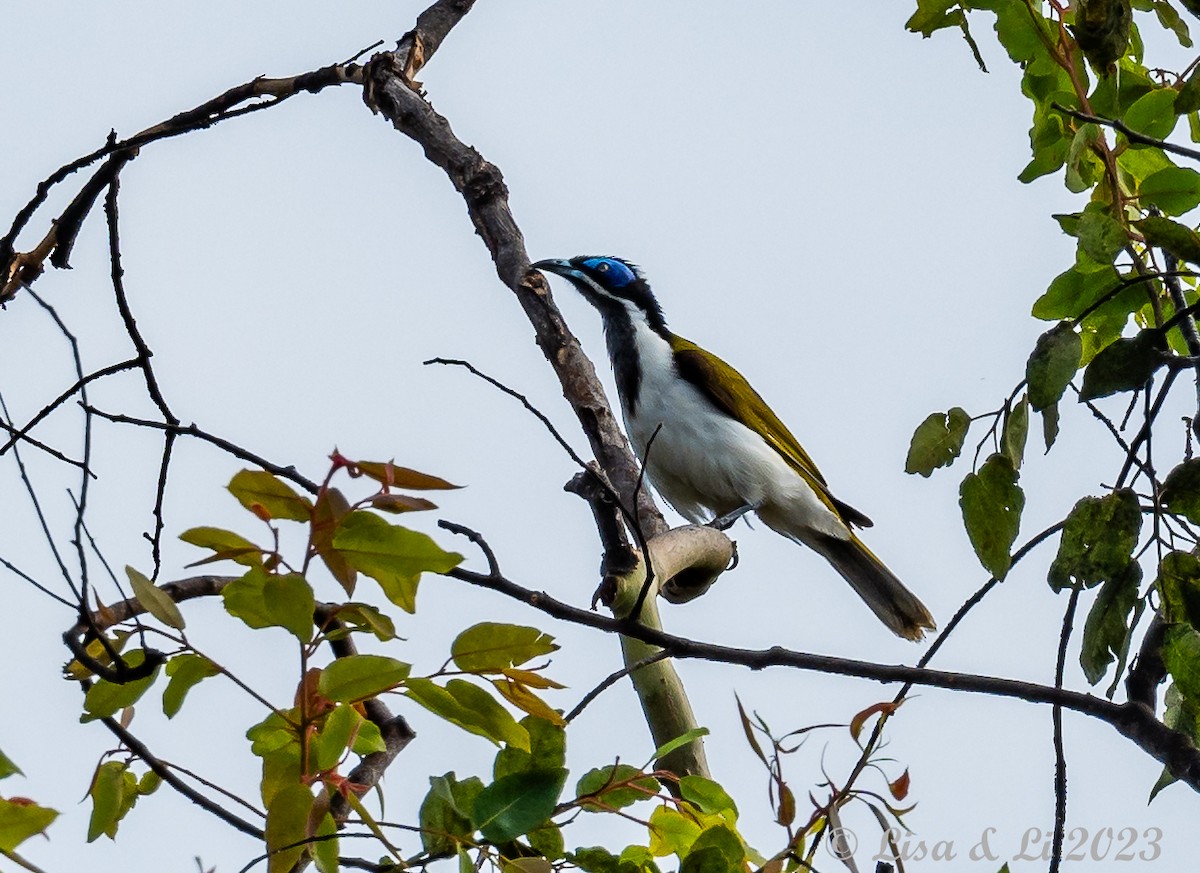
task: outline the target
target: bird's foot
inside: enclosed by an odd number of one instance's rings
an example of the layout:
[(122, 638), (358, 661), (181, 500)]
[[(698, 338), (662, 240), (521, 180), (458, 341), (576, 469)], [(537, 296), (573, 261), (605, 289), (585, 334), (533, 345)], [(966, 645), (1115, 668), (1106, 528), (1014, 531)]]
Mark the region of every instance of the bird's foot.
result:
[(758, 508), (755, 505), (745, 504), (724, 515), (715, 518), (706, 525), (717, 530), (724, 531), (728, 529), (739, 519), (746, 514)]

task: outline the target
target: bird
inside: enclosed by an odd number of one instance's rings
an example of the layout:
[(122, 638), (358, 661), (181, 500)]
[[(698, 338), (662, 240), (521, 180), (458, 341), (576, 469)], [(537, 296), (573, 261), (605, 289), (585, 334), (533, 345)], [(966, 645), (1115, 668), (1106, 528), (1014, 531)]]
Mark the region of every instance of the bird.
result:
[(652, 484), (663, 498), (690, 522), (726, 529), (745, 513), (753, 512), (766, 527), (819, 553), (851, 586), (877, 617), (898, 636), (916, 641), (937, 627), (928, 609), (862, 541), (854, 530), (873, 525), (866, 515), (833, 495), (823, 475), (792, 433), (742, 375), (722, 359), (668, 329), (663, 310), (639, 266), (617, 257), (583, 255), (565, 259), (545, 259), (532, 264), (532, 268), (567, 279), (600, 313), (628, 437)]

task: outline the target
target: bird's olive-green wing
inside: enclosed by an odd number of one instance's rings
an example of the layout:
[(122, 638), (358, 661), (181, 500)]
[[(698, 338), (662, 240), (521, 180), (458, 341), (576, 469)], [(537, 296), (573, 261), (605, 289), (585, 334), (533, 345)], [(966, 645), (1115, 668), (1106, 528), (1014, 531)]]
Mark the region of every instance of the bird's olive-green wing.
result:
[(862, 527), (873, 525), (867, 516), (832, 495), (824, 478), (808, 454), (790, 431), (743, 376), (729, 364), (691, 342), (678, 336), (672, 336), (671, 345), (679, 375), (696, 387), (724, 412), (752, 429), (771, 445), (806, 482), (829, 508), (847, 522)]

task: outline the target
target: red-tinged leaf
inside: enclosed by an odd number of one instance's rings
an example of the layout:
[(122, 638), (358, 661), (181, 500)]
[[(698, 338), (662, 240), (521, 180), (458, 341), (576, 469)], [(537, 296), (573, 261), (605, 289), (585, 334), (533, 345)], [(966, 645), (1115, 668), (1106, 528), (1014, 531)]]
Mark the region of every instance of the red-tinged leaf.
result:
[(789, 827), (794, 823), (796, 812), (796, 805), (794, 793), (783, 781), (778, 782), (779, 798), (776, 814), (776, 822), (784, 827)]
[(892, 796), (898, 801), (904, 800), (907, 796), (910, 786), (910, 775), (907, 768), (902, 775), (892, 782), (889, 783), (889, 790)]
[(311, 531), (312, 546), (331, 573), (348, 595), (353, 595), (358, 573), (333, 546), (333, 539), (338, 526), (351, 512), (350, 504), (341, 492), (332, 488), (327, 488), (320, 493), (314, 507)]
[(754, 730), (749, 718), (744, 709), (739, 697), (735, 694), (735, 699), (737, 706), (739, 715), (746, 739), (752, 750), (764, 765), (768, 765), (768, 761), (754, 735)]
[(371, 506), (376, 509), (396, 514), (413, 511), (422, 511), (436, 509), (437, 505), (427, 499), (398, 493), (385, 493), (376, 495), (371, 498)]
[(868, 707), (856, 714), (849, 725), (850, 732), (853, 738), (858, 741), (863, 728), (868, 719), (874, 715), (881, 715), (890, 716), (903, 702), (898, 703), (890, 702), (879, 702)]
[(451, 483), (446, 480), (389, 462), (377, 462), (361, 461), (354, 464), (355, 471), (377, 481), (386, 486), (412, 490), (443, 490), (458, 489), (462, 487)]
[(243, 470), (234, 475), (227, 488), (243, 506), (264, 520), (281, 519), (308, 522), (312, 516), (313, 506), (309, 499), (298, 494), (289, 486), (273, 475), (265, 471)]

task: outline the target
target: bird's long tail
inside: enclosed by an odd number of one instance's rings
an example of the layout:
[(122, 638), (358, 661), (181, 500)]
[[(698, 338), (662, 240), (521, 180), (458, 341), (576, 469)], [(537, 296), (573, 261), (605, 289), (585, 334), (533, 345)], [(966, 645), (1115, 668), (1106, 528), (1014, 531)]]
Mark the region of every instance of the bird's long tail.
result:
[(852, 587), (883, 623), (899, 636), (914, 641), (921, 640), (926, 630), (936, 630), (936, 625), (929, 611), (919, 599), (852, 533), (848, 539), (840, 539), (829, 536), (808, 536), (804, 542), (824, 557)]

